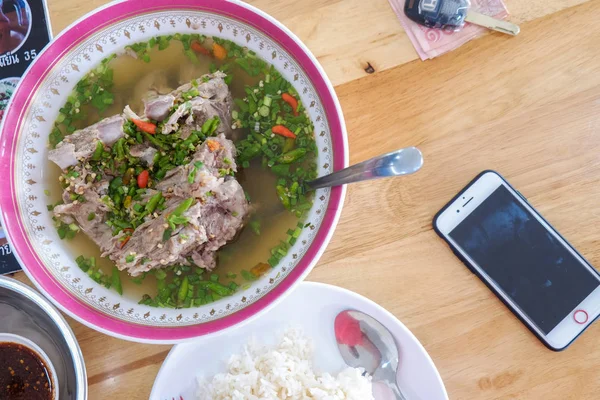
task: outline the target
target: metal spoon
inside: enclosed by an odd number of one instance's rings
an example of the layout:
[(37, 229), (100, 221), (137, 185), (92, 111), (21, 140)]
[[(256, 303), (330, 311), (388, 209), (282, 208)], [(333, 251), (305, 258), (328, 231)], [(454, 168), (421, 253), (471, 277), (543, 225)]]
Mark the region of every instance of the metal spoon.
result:
[(423, 157), (421, 152), (415, 147), (409, 147), (379, 156), (325, 176), (316, 179), (306, 183), (313, 189), (336, 186), (357, 182), (381, 178), (398, 176), (411, 174), (416, 172), (423, 166)]
[(373, 377), (373, 381), (380, 381), (388, 386), (398, 400), (407, 400), (397, 383), (397, 373), (399, 361), (399, 351), (394, 338), (387, 328), (370, 316), (359, 311), (347, 310), (337, 314), (334, 324), (336, 339), (339, 350), (346, 364), (354, 368), (362, 368)]

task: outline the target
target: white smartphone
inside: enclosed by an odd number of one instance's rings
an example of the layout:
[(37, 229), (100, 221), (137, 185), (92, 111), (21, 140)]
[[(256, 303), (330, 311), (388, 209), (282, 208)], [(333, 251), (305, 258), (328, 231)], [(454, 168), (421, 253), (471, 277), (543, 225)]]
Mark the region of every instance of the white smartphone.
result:
[(436, 231), (449, 245), (453, 251), (548, 348), (557, 351), (563, 350), (575, 340), (600, 314), (600, 275), (507, 181), (494, 171), (484, 171), (479, 175), (436, 215), (433, 224)]

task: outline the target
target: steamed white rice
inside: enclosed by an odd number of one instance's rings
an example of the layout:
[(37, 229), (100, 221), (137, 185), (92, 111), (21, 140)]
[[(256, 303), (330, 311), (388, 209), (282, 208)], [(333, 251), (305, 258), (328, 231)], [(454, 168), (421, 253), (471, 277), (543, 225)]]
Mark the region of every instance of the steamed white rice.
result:
[(274, 349), (251, 342), (245, 349), (243, 353), (232, 356), (227, 365), (227, 373), (218, 374), (208, 381), (202, 377), (198, 378), (199, 388), (197, 394), (198, 400), (367, 400), (373, 400), (371, 378), (362, 376), (361, 369), (348, 368), (333, 376), (328, 373), (316, 373), (312, 367), (313, 349), (312, 342), (298, 330), (288, 329)]

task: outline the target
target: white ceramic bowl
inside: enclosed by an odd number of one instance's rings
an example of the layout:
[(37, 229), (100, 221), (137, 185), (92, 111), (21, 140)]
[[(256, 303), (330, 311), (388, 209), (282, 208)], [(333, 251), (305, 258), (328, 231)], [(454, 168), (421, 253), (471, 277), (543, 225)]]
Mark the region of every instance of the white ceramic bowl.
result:
[[(282, 332), (291, 327), (300, 329), (313, 342), (315, 351), (313, 359), (315, 370), (334, 374), (347, 367), (338, 349), (334, 331), (334, 321), (337, 314), (343, 310), (352, 309), (366, 313), (381, 322), (391, 333), (396, 341), (399, 351), (399, 368), (397, 376), (398, 383), (407, 398), (413, 400), (449, 400), (442, 380), (431, 358), (416, 337), (397, 318), (377, 304), (355, 293), (338, 287), (312, 282), (303, 282), (291, 295), (287, 297), (267, 315), (232, 332), (207, 339), (174, 346), (164, 362), (157, 376), (149, 400), (191, 400), (196, 398), (198, 375), (208, 379), (216, 374), (225, 372), (225, 365), (232, 355), (241, 353), (250, 340), (255, 339), (262, 344), (272, 346), (277, 343)], [(376, 390), (374, 399), (379, 400), (390, 399)]]
[(138, 304), (135, 299), (121, 296), (92, 281), (74, 262), (75, 255), (59, 239), (46, 206), (48, 201), (43, 191), (51, 187), (45, 169), (47, 161), (47, 140), (60, 109), (78, 81), (104, 58), (133, 43), (146, 41), (152, 37), (177, 33), (196, 33), (228, 39), (254, 50), (261, 58), (274, 65), (295, 87), (307, 109), (314, 126), (318, 150), (318, 175), (325, 175), (348, 165), (348, 147), (343, 117), (333, 88), (316, 59), (296, 36), (268, 15), (240, 1), (206, 0), (130, 0), (110, 3), (77, 21), (57, 37), (36, 59), (17, 88), (4, 121), (0, 142), (0, 171), (6, 182), (0, 194), (2, 221), (17, 258), (35, 285), (62, 310), (79, 321), (102, 332), (121, 338), (144, 342), (171, 343), (216, 333), (249, 321), (274, 305), (309, 273), (327, 246), (341, 213), (345, 188), (324, 189), (318, 190), (307, 220), (309, 226), (279, 265), (246, 290), (206, 306), (182, 310), (153, 308)]

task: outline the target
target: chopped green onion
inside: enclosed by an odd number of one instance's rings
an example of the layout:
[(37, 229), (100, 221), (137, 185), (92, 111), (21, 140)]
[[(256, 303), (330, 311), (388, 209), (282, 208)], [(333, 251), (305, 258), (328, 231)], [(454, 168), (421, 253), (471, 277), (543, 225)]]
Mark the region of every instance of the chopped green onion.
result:
[(179, 304), (183, 303), (187, 296), (189, 288), (189, 280), (187, 276), (185, 276), (182, 281), (181, 285), (177, 294), (177, 299)]
[(112, 281), (111, 279), (112, 287), (122, 296), (123, 292), (119, 269), (115, 266), (112, 271)]
[(153, 213), (156, 209), (159, 203), (162, 198), (162, 192), (158, 192), (158, 193), (151, 197), (147, 204), (146, 203), (145, 210), (149, 213)]
[(247, 281), (256, 281), (257, 279), (257, 277), (253, 274), (246, 270), (241, 270), (241, 274), (243, 278)]
[(194, 201), (193, 197), (187, 199), (182, 201), (171, 213), (171, 216), (179, 216), (185, 212), (190, 208)]
[(156, 269), (154, 270), (154, 274), (156, 278), (156, 279), (160, 280), (164, 280), (167, 276), (167, 274), (164, 270), (160, 269)]
[(259, 116), (260, 115), (263, 117), (268, 117), (270, 113), (270, 108), (264, 105), (258, 109)]

